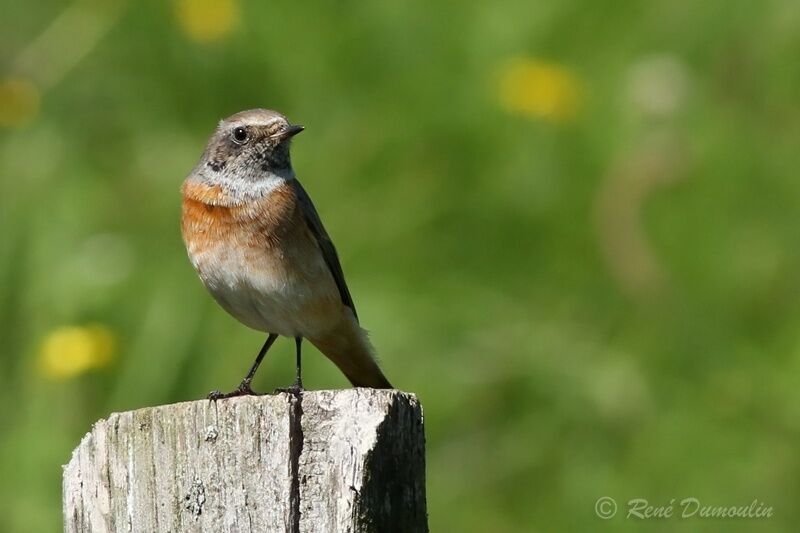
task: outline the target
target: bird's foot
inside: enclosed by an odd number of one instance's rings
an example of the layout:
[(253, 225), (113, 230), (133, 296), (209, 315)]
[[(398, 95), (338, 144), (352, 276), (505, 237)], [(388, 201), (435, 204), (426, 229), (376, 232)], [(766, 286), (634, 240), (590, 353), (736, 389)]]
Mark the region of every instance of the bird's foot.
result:
[(244, 379), (234, 391), (227, 393), (223, 393), (218, 390), (213, 391), (208, 394), (207, 399), (214, 401), (229, 398), (243, 396), (256, 396), (263, 395), (252, 390), (250, 380)]
[(285, 393), (294, 395), (299, 396), (305, 390), (301, 381), (298, 380), (290, 386), (285, 388), (279, 388), (275, 389), (274, 393)]

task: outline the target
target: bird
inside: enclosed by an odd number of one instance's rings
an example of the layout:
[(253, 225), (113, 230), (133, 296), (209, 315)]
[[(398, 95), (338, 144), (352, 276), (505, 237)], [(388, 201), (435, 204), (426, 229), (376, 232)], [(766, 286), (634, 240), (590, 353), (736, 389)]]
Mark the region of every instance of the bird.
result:
[(379, 367), (366, 332), (361, 326), (336, 250), (310, 197), (295, 175), (290, 158), (290, 144), (305, 127), (290, 122), (282, 113), (266, 109), (253, 109), (239, 112), (220, 121), (197, 164), (182, 183), (181, 232), (190, 262), (209, 292), (221, 307), (245, 326), (267, 334), (267, 338), (239, 387), (228, 393), (212, 391), (208, 398), (215, 399), (258, 394), (252, 390), (252, 381), (265, 355), (279, 336), (295, 340), (295, 379), (292, 386), (278, 391), (296, 392), (304, 390), (301, 373), (301, 350), (303, 340), (307, 340), (335, 364), (355, 387), (393, 388)]

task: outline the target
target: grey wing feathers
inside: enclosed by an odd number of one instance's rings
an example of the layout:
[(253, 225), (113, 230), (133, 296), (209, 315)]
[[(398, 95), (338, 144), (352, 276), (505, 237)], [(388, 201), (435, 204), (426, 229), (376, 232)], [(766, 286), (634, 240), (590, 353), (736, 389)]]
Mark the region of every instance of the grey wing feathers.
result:
[(325, 261), (335, 281), (343, 303), (351, 309), (358, 322), (358, 318), (354, 303), (346, 283), (340, 262), (335, 247), (327, 233), (313, 204), (309, 196), (298, 180), (295, 179), (290, 181), (293, 185), (298, 201), (302, 204), (305, 221), (315, 237), (322, 252)]

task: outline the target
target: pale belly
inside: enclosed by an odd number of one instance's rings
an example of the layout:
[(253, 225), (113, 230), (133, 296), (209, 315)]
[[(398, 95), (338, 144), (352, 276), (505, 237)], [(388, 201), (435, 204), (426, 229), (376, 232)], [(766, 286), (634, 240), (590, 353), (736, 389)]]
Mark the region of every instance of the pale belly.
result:
[(193, 254), (189, 249), (190, 259), (204, 284), (219, 304), (230, 314), (245, 325), (257, 330), (292, 337), (300, 336), (313, 338), (334, 328), (343, 316), (344, 308), (332, 277), (320, 253), (314, 248), (281, 250), (280, 253), (221, 244)]

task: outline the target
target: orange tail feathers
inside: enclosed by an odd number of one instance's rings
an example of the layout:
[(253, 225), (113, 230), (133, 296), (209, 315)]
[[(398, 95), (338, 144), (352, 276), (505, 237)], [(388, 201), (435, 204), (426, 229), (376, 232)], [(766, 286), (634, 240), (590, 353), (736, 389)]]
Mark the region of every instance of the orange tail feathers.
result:
[(366, 387), (382, 389), (389, 389), (394, 388), (383, 374), (374, 357), (372, 347), (364, 330), (353, 320), (348, 320), (343, 326), (320, 338), (309, 338), (308, 340), (333, 362), (344, 374), (355, 387)]

